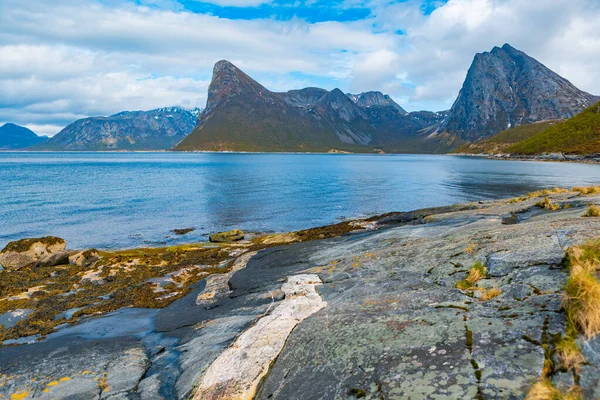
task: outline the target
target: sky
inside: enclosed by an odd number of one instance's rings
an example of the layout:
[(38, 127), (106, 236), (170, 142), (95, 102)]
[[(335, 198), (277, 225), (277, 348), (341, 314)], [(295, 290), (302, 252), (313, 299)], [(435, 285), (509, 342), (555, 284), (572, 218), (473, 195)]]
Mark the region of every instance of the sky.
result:
[(313, 86), (356, 93), (375, 89), (388, 94), (408, 111), (449, 109), (457, 95), (475, 54), (508, 43), (532, 56), (585, 91), (600, 95), (600, 0), (275, 0), (0, 0), (0, 124), (11, 122), (28, 127), (37, 133), (52, 136), (77, 119), (92, 116), (110, 115), (123, 110), (147, 110), (165, 106), (204, 107), (214, 63), (222, 58), (231, 61), (270, 90), (281, 91)]

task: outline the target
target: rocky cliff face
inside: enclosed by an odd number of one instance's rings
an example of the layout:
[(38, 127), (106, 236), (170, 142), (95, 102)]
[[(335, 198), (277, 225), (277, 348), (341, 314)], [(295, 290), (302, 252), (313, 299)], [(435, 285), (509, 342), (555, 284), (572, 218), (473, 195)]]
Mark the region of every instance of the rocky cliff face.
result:
[(0, 150), (10, 150), (23, 149), (48, 140), (47, 136), (38, 136), (32, 131), (24, 127), (9, 123), (5, 123), (0, 129)]
[(78, 120), (65, 128), (45, 143), (35, 146), (34, 149), (39, 150), (75, 151), (80, 150), (158, 150), (170, 148), (190, 133), (196, 124), (198, 114), (200, 110), (196, 109), (190, 111), (176, 107), (170, 107), (146, 111), (126, 111), (107, 117), (94, 117)]
[(491, 51), (476, 55), (457, 99), (451, 109), (449, 118), (442, 124), (442, 129), (466, 141), (474, 141), (491, 136), (510, 127), (546, 120), (552, 120), (570, 118), (595, 102), (597, 98), (577, 88), (567, 80), (561, 77), (536, 60), (506, 44), (502, 48), (496, 47)]

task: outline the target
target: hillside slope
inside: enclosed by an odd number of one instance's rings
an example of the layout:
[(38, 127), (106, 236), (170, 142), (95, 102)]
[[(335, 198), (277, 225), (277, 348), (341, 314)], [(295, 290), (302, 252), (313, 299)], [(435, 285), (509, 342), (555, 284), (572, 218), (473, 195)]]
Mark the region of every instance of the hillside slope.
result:
[(561, 122), (562, 121), (545, 121), (514, 127), (503, 131), (487, 139), (473, 143), (468, 143), (454, 150), (452, 153), (473, 154), (491, 154), (503, 152), (506, 148), (529, 138)]
[(589, 107), (579, 114), (565, 121), (551, 127), (521, 142), (506, 148), (507, 153), (528, 155), (558, 152), (569, 154), (578, 154), (583, 155), (600, 153), (600, 101), (594, 105)]
[(12, 150), (23, 149), (48, 140), (47, 136), (39, 136), (29, 129), (12, 123), (7, 123), (0, 127), (0, 150)]

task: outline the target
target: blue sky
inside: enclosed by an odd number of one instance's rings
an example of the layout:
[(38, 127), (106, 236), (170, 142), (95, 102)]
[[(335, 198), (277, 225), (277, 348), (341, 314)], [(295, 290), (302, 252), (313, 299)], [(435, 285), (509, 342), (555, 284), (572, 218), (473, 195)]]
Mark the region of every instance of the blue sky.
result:
[(600, 62), (600, 0), (404, 0), (296, 0), (63, 0), (59, 2), (44, 0), (0, 0), (0, 123), (13, 122), (30, 127), (38, 133), (52, 135), (78, 118), (115, 113), (124, 110), (148, 109), (165, 106), (204, 107), (213, 64), (220, 59), (228, 59), (272, 91), (280, 91), (315, 86), (355, 93), (376, 89), (388, 94), (407, 110), (445, 110), (453, 104), (475, 53), (490, 50), (507, 42), (531, 55), (584, 90), (600, 95)]

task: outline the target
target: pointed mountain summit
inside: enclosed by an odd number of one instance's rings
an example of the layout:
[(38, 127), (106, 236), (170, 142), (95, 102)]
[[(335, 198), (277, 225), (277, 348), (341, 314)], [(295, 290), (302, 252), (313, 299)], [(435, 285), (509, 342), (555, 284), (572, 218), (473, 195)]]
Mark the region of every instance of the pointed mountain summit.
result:
[(0, 150), (12, 150), (23, 149), (48, 140), (48, 137), (44, 136), (39, 136), (29, 129), (12, 123), (7, 123), (0, 127)]
[(495, 47), (489, 52), (476, 54), (458, 97), (450, 111), (448, 119), (442, 124), (441, 131), (446, 131), (465, 141), (476, 141), (493, 135), (507, 128), (539, 121), (570, 118), (598, 100), (595, 96), (580, 90), (567, 80), (555, 73), (533, 58), (506, 43), (502, 48)]

